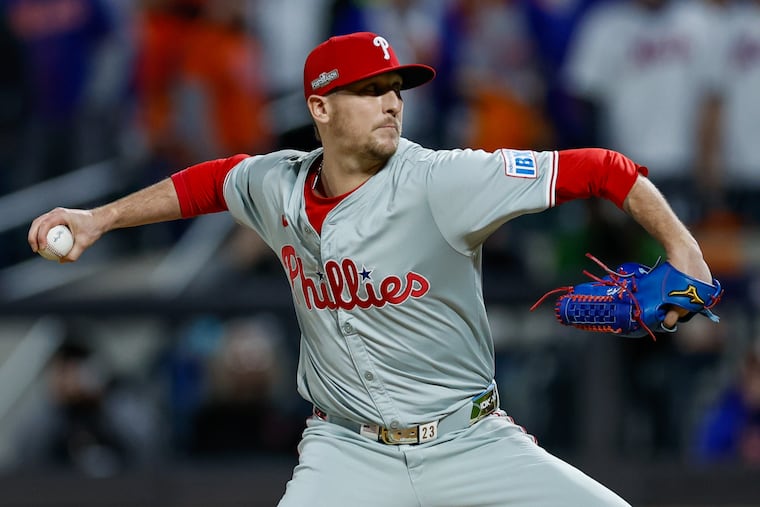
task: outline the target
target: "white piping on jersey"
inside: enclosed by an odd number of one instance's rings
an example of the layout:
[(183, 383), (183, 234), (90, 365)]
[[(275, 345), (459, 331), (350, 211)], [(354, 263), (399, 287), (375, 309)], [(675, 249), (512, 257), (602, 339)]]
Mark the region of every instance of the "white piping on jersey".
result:
[(320, 178), (323, 166), (323, 159), (322, 159), (316, 171), (316, 174), (314, 180), (312, 184), (312, 190), (315, 190), (318, 182)]
[(549, 184), (547, 188), (548, 190), (548, 196), (547, 202), (549, 208), (556, 206), (556, 187), (558, 175), (558, 159), (559, 159), (557, 151), (552, 151), (552, 172)]

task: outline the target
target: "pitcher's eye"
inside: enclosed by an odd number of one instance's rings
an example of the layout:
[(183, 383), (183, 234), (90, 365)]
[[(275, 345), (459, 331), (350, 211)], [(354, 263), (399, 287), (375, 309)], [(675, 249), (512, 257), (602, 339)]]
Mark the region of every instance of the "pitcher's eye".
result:
[(381, 96), (391, 91), (395, 93), (399, 99), (401, 96), (401, 83), (396, 83), (388, 85), (382, 85), (374, 83), (373, 84), (369, 84), (361, 88), (358, 93), (362, 95), (373, 96)]

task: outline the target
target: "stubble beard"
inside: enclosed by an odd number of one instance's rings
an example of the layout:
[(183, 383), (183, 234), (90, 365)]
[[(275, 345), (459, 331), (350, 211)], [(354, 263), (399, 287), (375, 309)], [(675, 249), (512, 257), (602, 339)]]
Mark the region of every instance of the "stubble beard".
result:
[[(389, 130), (382, 128), (372, 130), (366, 139), (357, 143), (350, 147), (354, 152), (363, 155), (364, 158), (384, 163), (394, 155), (397, 150), (402, 131), (402, 122), (400, 118), (397, 123), (399, 130)], [(339, 120), (337, 124), (340, 138), (350, 140), (355, 136), (356, 130), (346, 123)]]
[(401, 131), (399, 130), (392, 138), (388, 139), (386, 134), (383, 135), (383, 139), (379, 139), (376, 137), (371, 137), (367, 144), (365, 150), (369, 156), (378, 160), (387, 161), (390, 157), (394, 155), (398, 148)]

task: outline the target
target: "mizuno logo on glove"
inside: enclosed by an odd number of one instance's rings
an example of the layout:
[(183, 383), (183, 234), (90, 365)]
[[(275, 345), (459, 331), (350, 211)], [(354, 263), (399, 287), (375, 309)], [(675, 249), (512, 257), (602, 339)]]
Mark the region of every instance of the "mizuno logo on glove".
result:
[(674, 290), (668, 293), (669, 296), (685, 296), (690, 298), (690, 303), (695, 304), (703, 305), (706, 303), (698, 296), (697, 288), (693, 285), (689, 285), (687, 289), (679, 291), (678, 290)]

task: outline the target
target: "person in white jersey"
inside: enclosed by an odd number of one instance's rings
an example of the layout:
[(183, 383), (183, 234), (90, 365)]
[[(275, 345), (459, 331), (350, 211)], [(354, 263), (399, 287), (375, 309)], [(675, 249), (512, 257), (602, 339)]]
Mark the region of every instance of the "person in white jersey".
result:
[(591, 105), (594, 135), (589, 142), (614, 149), (644, 165), (658, 168), (650, 177), (679, 213), (689, 224), (700, 212), (693, 199), (695, 182), (703, 164), (701, 135), (712, 90), (711, 76), (715, 66), (714, 51), (717, 30), (712, 20), (705, 15), (704, 0), (683, 2), (675, 0), (625, 0), (599, 3), (589, 11), (574, 32), (562, 72), (562, 85), (569, 94)]
[[(308, 153), (291, 150), (252, 156), (243, 154), (190, 166), (162, 181), (103, 206), (86, 210), (57, 208), (33, 220), (27, 241), (35, 252), (44, 246), (46, 233), (53, 225), (66, 224), (73, 230), (76, 244), (64, 261), (73, 262), (108, 230), (228, 210), (237, 221), (256, 230), (279, 256), (289, 283), (302, 334), (298, 378), (298, 392), (315, 407), (299, 446), (299, 460), (279, 505), (392, 506), (621, 506), (629, 504), (606, 487), (541, 448), (500, 406), (494, 375), (494, 350), (481, 289), (481, 244), (500, 225), (523, 214), (543, 211), (569, 200), (595, 196), (613, 201), (660, 242), (673, 266), (701, 280), (713, 280), (698, 244), (647, 177), (648, 170), (616, 152), (600, 149), (537, 152), (500, 149), (496, 151), (430, 150), (402, 137), (403, 90), (430, 82), (436, 71), (423, 64), (400, 65), (388, 40), (373, 33), (361, 32), (330, 38), (311, 51), (304, 66), (304, 95), (322, 147)], [(672, 328), (679, 314), (669, 311), (664, 325)]]
[(746, 224), (760, 226), (760, 159), (756, 153), (760, 132), (760, 0), (745, 1), (716, 6), (718, 13), (712, 17), (720, 21), (718, 38), (723, 44), (716, 44), (720, 50), (718, 59), (720, 63), (715, 74), (717, 92), (719, 100), (718, 131), (715, 156), (711, 159), (712, 171), (710, 179), (706, 182), (704, 194), (715, 199), (726, 208), (736, 212)]

